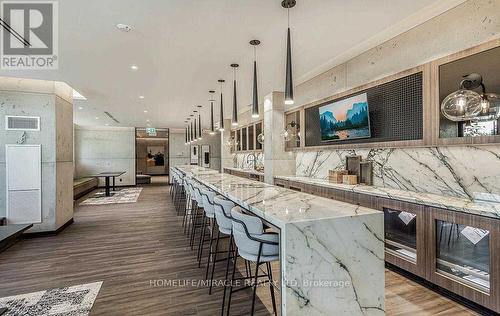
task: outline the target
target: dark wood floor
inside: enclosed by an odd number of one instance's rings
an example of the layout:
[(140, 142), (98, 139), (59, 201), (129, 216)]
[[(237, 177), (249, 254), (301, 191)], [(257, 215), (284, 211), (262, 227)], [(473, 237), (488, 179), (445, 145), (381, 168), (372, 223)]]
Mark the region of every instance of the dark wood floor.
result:
[[(137, 203), (105, 206), (83, 206), (75, 209), (75, 223), (57, 236), (23, 240), (0, 255), (0, 297), (60, 287), (99, 281), (103, 281), (103, 285), (90, 315), (218, 315), (221, 298), (221, 288), (216, 289), (214, 294), (209, 296), (206, 287), (183, 286), (153, 286), (154, 280), (195, 280), (204, 278), (204, 270), (197, 267), (195, 252), (190, 250), (181, 229), (181, 220), (176, 216), (168, 195), (168, 186), (151, 186), (145, 187)], [(472, 315), (469, 310), (390, 271), (386, 271), (386, 302), (388, 315)], [(232, 315), (246, 315), (249, 311), (251, 294), (249, 290), (236, 293), (233, 302)], [(264, 299), (264, 303), (259, 300), (257, 304), (257, 315), (268, 315), (269, 299)], [(218, 277), (223, 274), (223, 266), (219, 265)]]

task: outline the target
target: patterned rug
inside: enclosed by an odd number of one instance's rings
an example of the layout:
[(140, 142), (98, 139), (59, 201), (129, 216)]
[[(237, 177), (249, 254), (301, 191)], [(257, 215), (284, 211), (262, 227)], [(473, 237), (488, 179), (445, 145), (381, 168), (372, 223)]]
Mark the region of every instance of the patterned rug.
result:
[(143, 188), (124, 188), (114, 192), (111, 196), (107, 197), (105, 196), (104, 192), (100, 192), (94, 196), (87, 199), (79, 205), (97, 205), (112, 204), (131, 203), (136, 203)]
[(7, 307), (7, 312), (3, 316), (35, 315), (40, 316), (88, 316), (103, 282), (93, 283), (85, 284), (62, 288), (58, 288), (8, 297), (0, 298), (0, 308)]

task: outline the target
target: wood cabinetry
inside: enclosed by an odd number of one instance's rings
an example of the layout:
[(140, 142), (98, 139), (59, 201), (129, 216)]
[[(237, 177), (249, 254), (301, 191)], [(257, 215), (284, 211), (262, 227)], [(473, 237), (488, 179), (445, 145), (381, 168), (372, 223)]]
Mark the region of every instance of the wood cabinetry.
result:
[(500, 220), (475, 215), (455, 212), (428, 206), (426, 232), (428, 237), (427, 250), (427, 279), (435, 284), (492, 310), (500, 312)]
[(385, 253), (386, 262), (405, 270), (464, 298), (500, 314), (500, 220), (493, 218), (447, 210), (419, 204), (354, 192), (292, 180), (275, 178), (275, 185), (323, 197), (384, 211)]

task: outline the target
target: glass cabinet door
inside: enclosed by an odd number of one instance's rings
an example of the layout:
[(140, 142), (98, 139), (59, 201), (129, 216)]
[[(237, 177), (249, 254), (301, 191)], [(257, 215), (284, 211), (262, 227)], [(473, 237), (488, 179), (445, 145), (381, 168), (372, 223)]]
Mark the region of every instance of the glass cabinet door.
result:
[(252, 125), (248, 127), (248, 150), (254, 150), (255, 137), (254, 134), (254, 125)]
[(245, 151), (247, 150), (247, 127), (243, 128), (242, 129), (242, 137), (241, 135), (242, 141), (242, 150)]
[(440, 220), (436, 220), (436, 267), (437, 272), (450, 278), (487, 293), (490, 291), (490, 232), (486, 229)]
[(384, 212), (385, 255), (385, 258), (387, 262), (421, 277), (425, 277), (426, 267), (425, 234), (426, 236), (425, 213), (425, 206), (388, 199), (380, 199), (378, 207)]
[(428, 245), (429, 249), (428, 279), (433, 283), (492, 310), (496, 312), (500, 312), (500, 221), (494, 218), (460, 212), (449, 211), (437, 208), (429, 207), (428, 219), (429, 235)]
[(388, 208), (384, 208), (384, 218), (385, 240), (386, 251), (393, 253), (395, 255), (411, 261), (415, 263), (417, 262), (417, 251), (416, 247), (417, 225), (416, 220), (417, 214), (409, 212)]

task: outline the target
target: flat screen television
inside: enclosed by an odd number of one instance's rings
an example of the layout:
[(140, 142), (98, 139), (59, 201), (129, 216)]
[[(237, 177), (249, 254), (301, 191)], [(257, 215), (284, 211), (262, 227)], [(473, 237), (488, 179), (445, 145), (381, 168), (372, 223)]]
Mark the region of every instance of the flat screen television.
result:
[(348, 98), (323, 105), (319, 107), (321, 142), (327, 142), (348, 140), (364, 138), (370, 138), (371, 136), (369, 113), (367, 94), (363, 93)]

